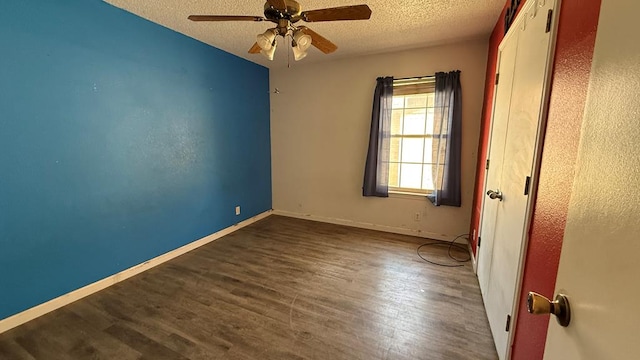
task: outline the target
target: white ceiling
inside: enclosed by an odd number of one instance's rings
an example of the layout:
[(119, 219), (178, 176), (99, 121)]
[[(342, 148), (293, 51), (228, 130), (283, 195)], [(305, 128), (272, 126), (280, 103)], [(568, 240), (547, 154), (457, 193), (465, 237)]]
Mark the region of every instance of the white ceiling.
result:
[[(298, 0), (303, 11), (323, 8), (367, 3), (372, 10), (371, 20), (306, 23), (308, 27), (334, 42), (339, 48), (334, 54), (326, 55), (314, 48), (309, 51), (309, 55), (301, 61), (308, 63), (369, 54), (424, 47), (473, 38), (488, 36), (492, 30), (506, 0), (412, 0), (400, 1), (376, 0)], [(105, 0), (106, 2), (149, 20), (213, 46), (270, 68), (286, 67), (287, 63), (287, 52), (281, 37), (274, 61), (269, 61), (260, 54), (247, 54), (248, 49), (255, 43), (256, 35), (275, 25), (270, 22), (192, 22), (187, 19), (187, 15), (242, 15), (263, 16), (264, 0), (154, 0)]]

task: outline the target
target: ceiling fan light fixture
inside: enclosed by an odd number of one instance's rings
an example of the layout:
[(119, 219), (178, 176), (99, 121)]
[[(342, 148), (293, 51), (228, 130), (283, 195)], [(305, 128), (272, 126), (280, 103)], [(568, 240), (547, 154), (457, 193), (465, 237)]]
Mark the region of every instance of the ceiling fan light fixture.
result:
[(270, 48), (268, 49), (263, 49), (261, 52), (268, 60), (273, 61), (277, 45), (277, 42), (274, 40)]
[(306, 34), (302, 31), (300, 30), (296, 30), (293, 35), (293, 39), (294, 41), (295, 47), (302, 51), (306, 51), (312, 44), (312, 40), (311, 36)]
[(299, 61), (307, 56), (307, 51), (312, 44), (312, 40), (311, 35), (305, 34), (302, 30), (298, 29), (293, 32), (292, 39), (292, 48), (294, 56), (294, 61)]
[(273, 29), (269, 29), (262, 34), (257, 35), (257, 43), (260, 48), (264, 51), (268, 51), (272, 49), (270, 48), (275, 48), (276, 41), (275, 41), (277, 34), (275, 30)]
[(298, 47), (297, 46), (293, 46), (292, 48), (294, 57), (294, 60), (297, 61), (301, 60), (307, 56), (307, 52), (306, 50), (302, 50)]

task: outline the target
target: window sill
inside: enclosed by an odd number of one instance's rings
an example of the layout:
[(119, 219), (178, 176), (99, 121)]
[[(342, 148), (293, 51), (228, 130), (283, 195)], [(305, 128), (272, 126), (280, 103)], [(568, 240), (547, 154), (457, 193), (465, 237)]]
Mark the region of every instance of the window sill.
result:
[(389, 197), (396, 198), (401, 198), (413, 200), (426, 200), (426, 198), (428, 194), (426, 193), (415, 193), (396, 191), (389, 191)]

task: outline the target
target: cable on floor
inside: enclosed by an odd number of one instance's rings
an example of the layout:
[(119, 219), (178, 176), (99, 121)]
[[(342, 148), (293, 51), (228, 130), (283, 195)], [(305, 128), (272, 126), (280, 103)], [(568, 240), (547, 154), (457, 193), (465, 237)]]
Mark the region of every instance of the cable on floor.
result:
[[(467, 253), (468, 249), (462, 244), (456, 243), (457, 239), (464, 238), (469, 242), (469, 234), (463, 234), (458, 236), (449, 242), (436, 241), (428, 243), (423, 244), (418, 247), (416, 251), (418, 256), (423, 260), (428, 263), (439, 266), (446, 267), (460, 267), (464, 266), (463, 262), (464, 263), (471, 261), (471, 255)], [(429, 247), (430, 246), (444, 246), (448, 248), (447, 254), (449, 258), (453, 260), (459, 264), (445, 264), (436, 262), (428, 259), (421, 254), (420, 250), (425, 247)], [(454, 248), (468, 254), (468, 257), (464, 259), (457, 258), (453, 256), (452, 251)]]

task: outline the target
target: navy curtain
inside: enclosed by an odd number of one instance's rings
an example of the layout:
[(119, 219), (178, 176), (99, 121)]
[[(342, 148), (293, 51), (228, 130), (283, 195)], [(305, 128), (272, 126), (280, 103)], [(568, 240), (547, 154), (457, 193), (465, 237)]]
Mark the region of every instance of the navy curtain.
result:
[(365, 167), (365, 171), (363, 187), (363, 196), (367, 196), (388, 197), (389, 156), (390, 148), (390, 128), (392, 107), (393, 87), (393, 77), (378, 77), (374, 94), (370, 134), (368, 152)]
[(436, 191), (426, 197), (436, 206), (443, 205), (461, 207), (461, 174), (462, 108), (460, 78), (460, 70), (447, 73), (440, 72), (436, 74), (434, 114), (433, 150), (433, 179)]

